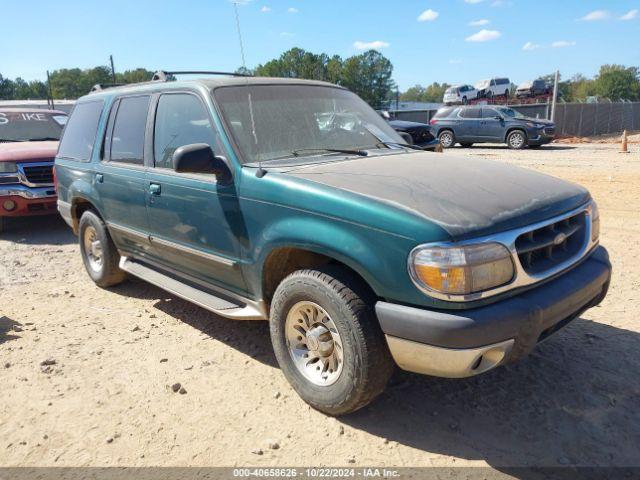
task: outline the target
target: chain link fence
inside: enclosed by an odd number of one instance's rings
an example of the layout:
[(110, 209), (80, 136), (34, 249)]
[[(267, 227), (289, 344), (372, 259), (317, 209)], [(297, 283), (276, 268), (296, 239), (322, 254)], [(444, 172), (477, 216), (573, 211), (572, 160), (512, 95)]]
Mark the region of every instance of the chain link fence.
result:
[[(621, 134), (623, 130), (632, 131), (640, 131), (640, 102), (616, 102), (614, 103), (557, 103), (555, 116), (556, 130), (557, 136), (573, 136), (584, 137), (608, 134)], [(437, 110), (415, 110), (405, 111), (400, 110), (390, 112), (395, 119), (428, 123)], [(532, 104), (530, 105), (514, 105), (510, 107), (529, 117), (545, 119), (550, 117), (551, 104)]]

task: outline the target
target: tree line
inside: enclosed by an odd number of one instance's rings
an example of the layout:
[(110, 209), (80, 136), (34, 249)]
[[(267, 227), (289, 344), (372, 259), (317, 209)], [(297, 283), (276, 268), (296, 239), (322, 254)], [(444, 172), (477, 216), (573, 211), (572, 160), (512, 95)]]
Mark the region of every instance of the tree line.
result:
[[(260, 76), (315, 79), (341, 85), (353, 91), (375, 108), (383, 107), (396, 97), (397, 88), (393, 78), (393, 66), (390, 60), (378, 51), (372, 50), (343, 59), (339, 55), (318, 54), (299, 48), (293, 48), (273, 59), (252, 69), (239, 68), (236, 72)], [(640, 71), (638, 67), (628, 67), (621, 65), (603, 65), (593, 79), (580, 74), (559, 83), (560, 97), (567, 102), (582, 101), (591, 96), (599, 96), (613, 101), (622, 100), (640, 101)], [(51, 91), (54, 99), (75, 99), (89, 92), (92, 85), (114, 83), (110, 68), (104, 65), (88, 69), (73, 68), (56, 70), (50, 73)], [(0, 99), (14, 100), (31, 99), (47, 99), (49, 95), (47, 83), (39, 80), (26, 81), (19, 77), (13, 80), (3, 77), (0, 72)], [(435, 82), (427, 86), (415, 85), (400, 94), (400, 100), (407, 101), (437, 103), (441, 102), (445, 91), (451, 84)], [(142, 68), (115, 73), (115, 83), (133, 83), (150, 80), (154, 72)], [(554, 74), (539, 77), (552, 83)]]

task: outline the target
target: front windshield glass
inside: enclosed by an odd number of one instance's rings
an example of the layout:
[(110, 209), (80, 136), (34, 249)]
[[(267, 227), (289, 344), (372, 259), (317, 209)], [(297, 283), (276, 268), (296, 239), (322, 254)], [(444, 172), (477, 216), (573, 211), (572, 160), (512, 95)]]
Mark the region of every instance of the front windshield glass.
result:
[(260, 162), (289, 157), (328, 154), (327, 149), (363, 150), (384, 147), (379, 142), (405, 143), (403, 139), (392, 129), (384, 119), (355, 94), (340, 88), (306, 85), (250, 85), (242, 86), (218, 87), (214, 92), (215, 98), (241, 152), (245, 163)]
[(66, 122), (67, 116), (62, 113), (58, 114), (35, 112), (30, 112), (10, 111), (0, 111), (0, 142), (13, 142), (34, 141), (59, 140), (63, 127)]

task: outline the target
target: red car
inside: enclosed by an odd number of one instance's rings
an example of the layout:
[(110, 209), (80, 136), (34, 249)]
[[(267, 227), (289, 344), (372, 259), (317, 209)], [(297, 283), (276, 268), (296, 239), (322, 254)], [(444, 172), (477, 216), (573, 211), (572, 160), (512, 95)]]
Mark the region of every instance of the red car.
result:
[(54, 161), (63, 127), (66, 123), (67, 116), (65, 112), (53, 110), (10, 108), (0, 109), (0, 232), (2, 231), (8, 217), (50, 214), (57, 214), (57, 196), (54, 188), (53, 169)]

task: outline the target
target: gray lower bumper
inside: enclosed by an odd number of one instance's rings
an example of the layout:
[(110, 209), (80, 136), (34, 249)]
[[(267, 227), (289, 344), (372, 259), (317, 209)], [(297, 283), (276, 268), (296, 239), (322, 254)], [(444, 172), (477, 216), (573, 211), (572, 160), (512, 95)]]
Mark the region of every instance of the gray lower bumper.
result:
[(434, 311), (383, 302), (376, 303), (376, 313), (392, 354), (398, 365), (405, 370), (437, 376), (452, 377), (464, 377), (478, 374), (505, 363), (524, 357), (539, 343), (569, 323), (587, 309), (598, 304), (606, 296), (611, 274), (611, 267), (606, 250), (599, 246), (592, 255), (575, 268), (540, 286), (507, 299), (482, 307), (452, 312)]

